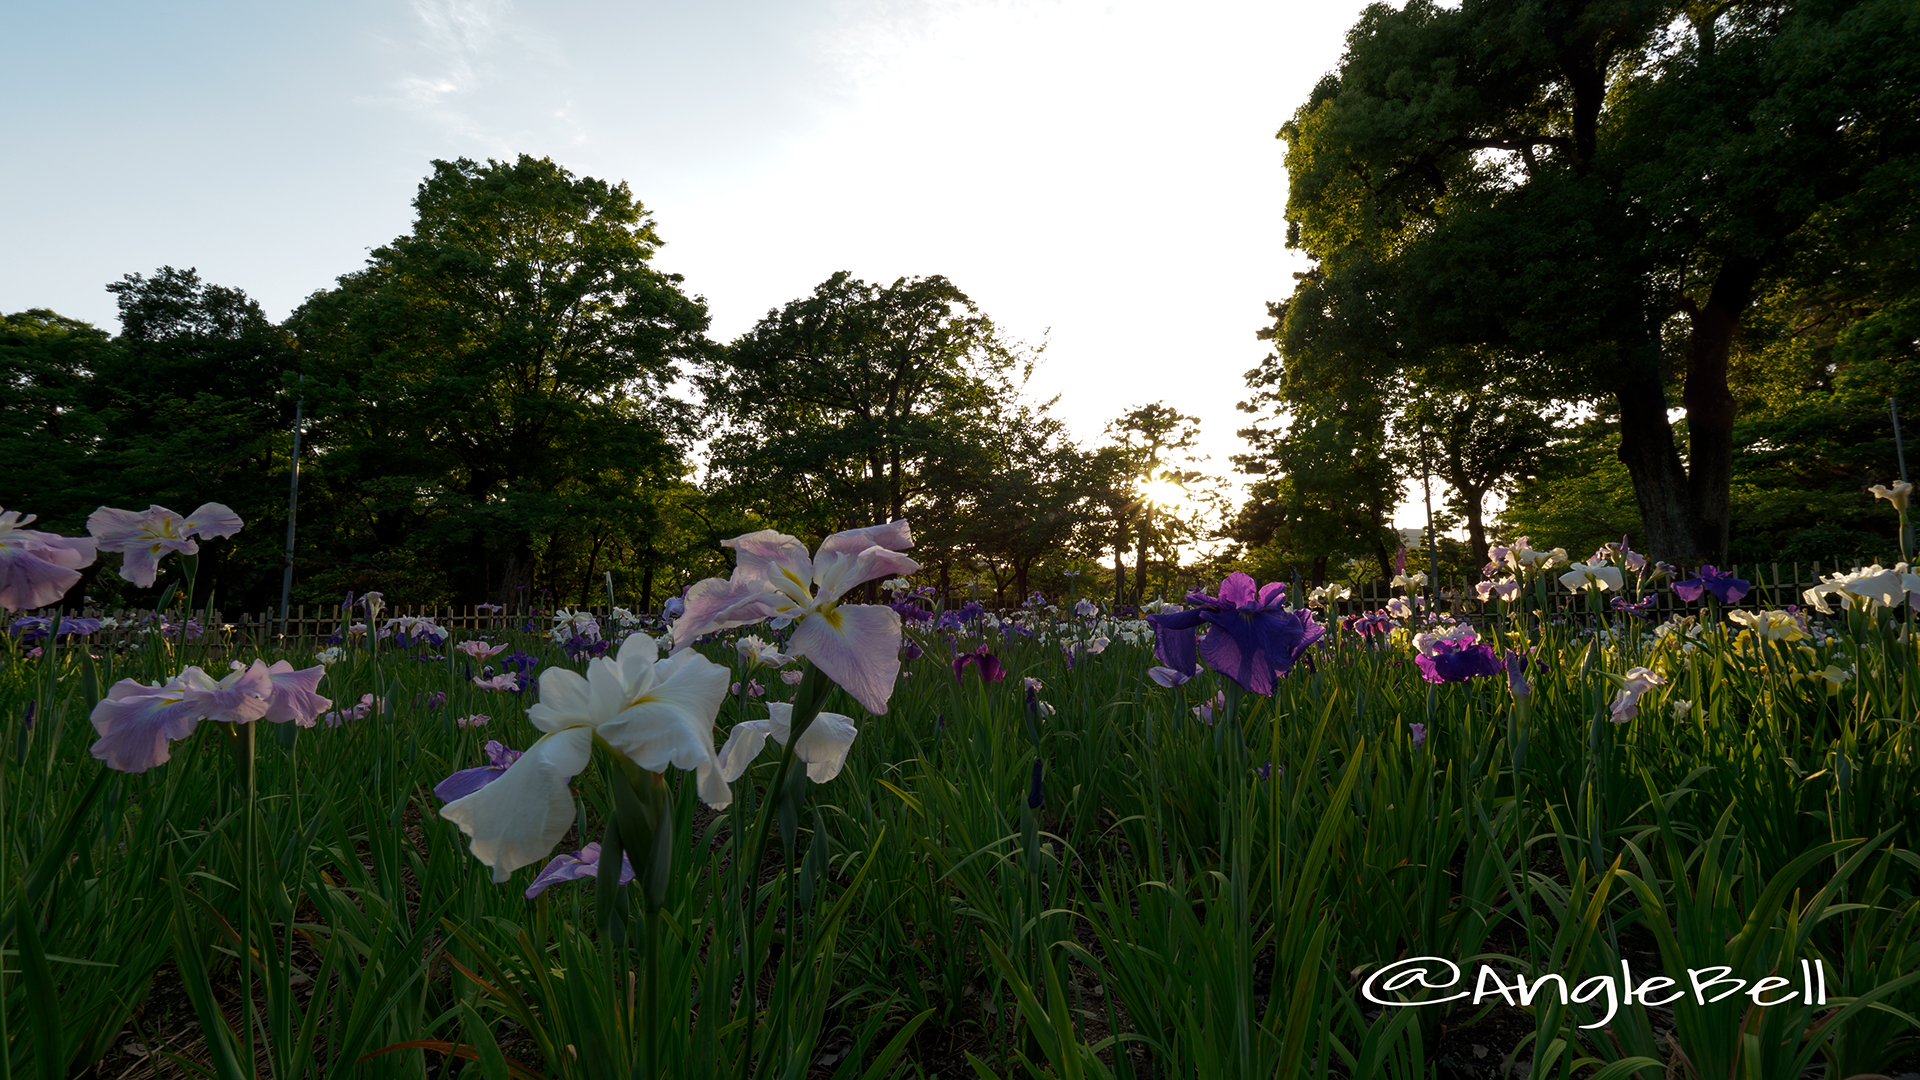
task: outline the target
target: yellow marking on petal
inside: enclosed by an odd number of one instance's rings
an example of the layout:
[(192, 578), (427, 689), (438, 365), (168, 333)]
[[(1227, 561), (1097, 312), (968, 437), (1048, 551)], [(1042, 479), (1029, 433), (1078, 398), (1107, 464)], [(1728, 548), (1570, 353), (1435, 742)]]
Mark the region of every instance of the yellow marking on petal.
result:
[(791, 570), (783, 565), (780, 569), (783, 576), (796, 585), (805, 588), (807, 584)]
[(633, 699), (625, 705), (621, 711), (625, 711), (636, 707), (642, 704), (661, 701), (662, 699), (650, 693), (643, 693)]
[(830, 601), (818, 609), (816, 613), (822, 616), (830, 627), (837, 631), (842, 630), (843, 620), (843, 615), (837, 610), (838, 604)]

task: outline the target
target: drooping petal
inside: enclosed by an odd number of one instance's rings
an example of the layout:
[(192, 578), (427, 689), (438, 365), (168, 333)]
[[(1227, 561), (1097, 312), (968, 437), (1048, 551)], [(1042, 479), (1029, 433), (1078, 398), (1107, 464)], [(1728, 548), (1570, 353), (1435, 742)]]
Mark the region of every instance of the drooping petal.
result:
[[(839, 775), (858, 731), (851, 719), (841, 714), (822, 711), (801, 735), (795, 746), (796, 759), (806, 763), (808, 779), (815, 783), (824, 783)], [(776, 709), (787, 710), (790, 719), (791, 705), (772, 703), (768, 706), (770, 712)]]
[(287, 660), (278, 660), (268, 670), (271, 686), (267, 710), (260, 718), (270, 722), (280, 723), (291, 721), (302, 727), (313, 727), (317, 717), (332, 706), (332, 700), (317, 694), (317, 685), (327, 670), (324, 664), (297, 671)]
[(224, 504), (206, 503), (199, 507), (182, 522), (182, 532), (184, 536), (201, 538), (230, 537), (241, 531), (243, 524), (239, 516)]
[[(592, 715), (592, 693), (588, 679), (568, 668), (550, 667), (539, 676), (539, 701), (528, 709), (528, 720), (540, 731), (553, 733), (575, 726), (595, 727), (604, 717), (597, 720)], [(489, 684), (476, 678), (476, 682), (484, 686)]]
[(473, 794), (504, 775), (506, 769), (492, 765), (487, 765), (457, 771), (447, 777), (433, 788), (434, 795), (442, 801), (449, 803)]
[(1233, 635), (1215, 629), (1206, 634), (1198, 643), (1198, 651), (1209, 667), (1240, 684), (1247, 691), (1256, 694), (1271, 694), (1274, 685), (1272, 665), (1261, 651), (1243, 648)]
[(0, 542), (0, 607), (19, 611), (42, 607), (55, 603), (81, 578), (80, 574), (43, 557), (41, 552)]
[(804, 656), (875, 715), (884, 714), (900, 669), (901, 620), (891, 608), (875, 605), (846, 605), (811, 614), (799, 622), (787, 646), (794, 655)]
[(543, 736), (498, 779), (479, 790), (442, 807), (440, 813), (472, 838), (471, 849), (477, 859), (491, 868), (494, 883), (504, 882), (514, 870), (546, 858), (574, 820), (575, 806), (567, 782), (586, 768), (594, 734), (589, 727), (574, 727)]
[(148, 686), (131, 679), (118, 681), (93, 709), (89, 717), (100, 737), (91, 747), (91, 755), (115, 770), (132, 773), (142, 772), (170, 760), (169, 742), (189, 736), (202, 717), (195, 703), (185, 700), (185, 689), (178, 678), (164, 687)]
[(771, 732), (771, 720), (753, 720), (736, 723), (730, 731), (728, 738), (716, 756), (719, 774), (726, 782), (731, 783), (743, 775), (753, 760), (763, 749)]

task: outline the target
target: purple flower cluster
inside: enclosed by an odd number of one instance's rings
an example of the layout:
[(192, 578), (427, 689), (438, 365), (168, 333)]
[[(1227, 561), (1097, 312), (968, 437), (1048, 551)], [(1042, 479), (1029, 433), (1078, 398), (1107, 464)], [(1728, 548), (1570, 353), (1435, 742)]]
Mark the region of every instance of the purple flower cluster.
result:
[[(1217, 596), (1194, 590), (1186, 595), (1188, 610), (1148, 616), (1148, 621), (1156, 630), (1156, 653), (1167, 666), (1179, 671), (1190, 670), (1194, 648), (1209, 666), (1255, 694), (1271, 694), (1277, 677), (1284, 677), (1325, 630), (1306, 609), (1290, 610), (1285, 607), (1286, 585), (1276, 582), (1260, 587), (1245, 573), (1235, 572), (1222, 581)], [(1209, 632), (1194, 642), (1197, 630), (1204, 624)]]
[(1462, 626), (1444, 636), (1422, 634), (1418, 642), (1421, 653), (1414, 660), (1426, 681), (1437, 684), (1459, 682), (1478, 677), (1490, 677), (1505, 674), (1508, 669), (1490, 646), (1480, 642), (1472, 630)]
[(1676, 581), (1672, 586), (1674, 591), (1682, 600), (1691, 603), (1700, 601), (1705, 593), (1711, 592), (1722, 604), (1733, 604), (1738, 602), (1752, 589), (1749, 581), (1734, 576), (1731, 572), (1721, 571), (1710, 564), (1701, 567), (1694, 578), (1684, 581)]
[(976, 601), (970, 601), (960, 609), (950, 609), (942, 613), (934, 622), (934, 629), (941, 630), (957, 631), (965, 625), (978, 619), (984, 615), (986, 609)]
[[(22, 644), (31, 644), (42, 640), (49, 636), (52, 626), (52, 618), (46, 617), (23, 616), (14, 620), (9, 629), (11, 634), (19, 639)], [(58, 633), (59, 637), (84, 636), (98, 632), (101, 625), (100, 620), (91, 618), (66, 618), (61, 621)]]

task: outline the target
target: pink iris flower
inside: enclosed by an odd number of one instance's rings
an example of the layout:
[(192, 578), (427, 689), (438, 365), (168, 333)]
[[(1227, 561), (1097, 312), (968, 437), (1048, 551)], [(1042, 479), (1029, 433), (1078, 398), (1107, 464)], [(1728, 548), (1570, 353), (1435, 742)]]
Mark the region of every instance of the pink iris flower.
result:
[(912, 546), (911, 530), (905, 520), (828, 535), (811, 559), (803, 543), (793, 536), (766, 529), (722, 542), (736, 551), (737, 565), (731, 579), (708, 578), (687, 590), (685, 613), (673, 624), (674, 651), (684, 650), (702, 635), (767, 619), (776, 630), (793, 623), (795, 628), (785, 647), (791, 655), (805, 657), (874, 714), (884, 714), (900, 669), (901, 621), (897, 612), (884, 605), (841, 604), (841, 598), (853, 588), (880, 577), (912, 575), (921, 565), (901, 552)]
[(478, 661), (483, 661), (507, 649), (508, 644), (494, 644), (480, 639), (471, 639), (457, 643), (455, 649)]
[(232, 510), (222, 504), (207, 503), (185, 517), (158, 505), (151, 505), (143, 513), (100, 506), (88, 519), (88, 528), (100, 551), (120, 551), (124, 557), (119, 573), (126, 580), (140, 587), (152, 587), (157, 573), (159, 560), (171, 551), (193, 556), (198, 550), (197, 538), (232, 537), (242, 528), (242, 521)]
[(23, 527), (35, 520), (35, 516), (14, 511), (0, 512), (0, 608), (27, 610), (46, 606), (59, 600), (81, 577), (77, 571), (91, 564), (96, 557), (96, 542), (91, 539), (69, 538)]

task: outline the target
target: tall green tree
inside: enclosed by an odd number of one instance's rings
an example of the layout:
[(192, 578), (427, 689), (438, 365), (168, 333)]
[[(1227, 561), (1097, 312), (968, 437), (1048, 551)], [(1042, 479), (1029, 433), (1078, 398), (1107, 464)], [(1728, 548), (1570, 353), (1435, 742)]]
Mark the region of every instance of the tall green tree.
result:
[[(633, 517), (651, 490), (679, 479), (692, 433), (692, 408), (670, 392), (683, 364), (709, 354), (705, 301), (685, 294), (681, 279), (651, 265), (661, 241), (651, 217), (625, 184), (577, 176), (548, 159), (523, 155), (513, 161), (437, 161), (412, 202), (417, 215), (411, 232), (374, 251), (366, 267), (309, 299), (289, 322), (303, 350), (313, 358), (319, 451), (337, 489), (352, 491), (337, 510), (343, 524), (360, 525), (375, 552), (415, 545), (418, 561), (452, 550), (474, 569), (444, 586), (469, 596), (488, 583), (507, 604), (527, 599), (542, 555), (578, 548), (614, 517)], [(562, 595), (573, 593), (578, 582), (561, 579)]]
[[(1859, 245), (1867, 220), (1860, 212), (1913, 173), (1920, 148), (1920, 10), (1905, 0), (1728, 0), (1713, 5), (1664, 0), (1465, 0), (1457, 9), (1414, 0), (1401, 9), (1373, 5), (1349, 35), (1346, 55), (1280, 132), (1288, 142), (1288, 242), (1315, 259), (1285, 307), (1280, 356), (1308, 382), (1336, 368), (1379, 382), (1461, 346), (1494, 350), (1540, 403), (1609, 400), (1618, 417), (1619, 448), (1653, 552), (1669, 558), (1711, 558), (1727, 546), (1736, 406), (1730, 376), (1754, 302), (1793, 272), (1807, 247)], [(1668, 410), (1675, 402), (1685, 411), (1684, 455)]]
[(897, 519), (918, 499), (939, 496), (931, 478), (954, 490), (962, 462), (987, 463), (992, 457), (980, 452), (995, 435), (993, 418), (1016, 394), (1017, 353), (972, 301), (945, 277), (903, 278), (881, 287), (840, 271), (805, 296), (771, 312), (721, 354), (705, 358), (698, 380), (714, 429), (708, 477), (769, 521), (818, 534)]
[(0, 472), (0, 507), (38, 515), (41, 527), (69, 534), (84, 529), (84, 518), (108, 493), (95, 487), (102, 476), (92, 465), (93, 455), (109, 433), (104, 418), (88, 407), (88, 393), (95, 376), (114, 347), (108, 332), (42, 308), (0, 316), (0, 460), (8, 463)]

